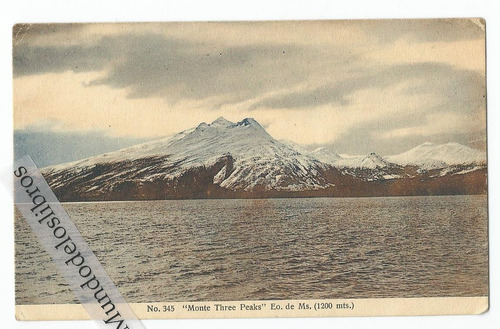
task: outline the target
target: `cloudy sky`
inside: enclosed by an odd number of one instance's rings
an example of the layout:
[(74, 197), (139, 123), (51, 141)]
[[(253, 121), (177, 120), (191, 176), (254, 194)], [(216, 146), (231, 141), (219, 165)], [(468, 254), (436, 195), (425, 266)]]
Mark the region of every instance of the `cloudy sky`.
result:
[(341, 153), (362, 154), (374, 151), (381, 155), (399, 153), (427, 141), (438, 143), (453, 141), (481, 149), (485, 147), (485, 57), (484, 24), (478, 20), (379, 20), (375, 21), (288, 22), (96, 24), (18, 25), (13, 29), (14, 121), (16, 152), (34, 154), (40, 166), (67, 161), (170, 135), (222, 116), (234, 122), (250, 116), (259, 121), (273, 137), (308, 145), (329, 145)]

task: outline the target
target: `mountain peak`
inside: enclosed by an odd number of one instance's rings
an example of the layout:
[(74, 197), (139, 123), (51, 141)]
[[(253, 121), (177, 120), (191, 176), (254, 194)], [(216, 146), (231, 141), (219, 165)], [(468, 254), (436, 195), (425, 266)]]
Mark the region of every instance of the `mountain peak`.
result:
[(372, 152), (365, 156), (364, 159), (360, 162), (362, 163), (362, 167), (371, 168), (383, 168), (387, 166), (387, 162), (381, 157), (374, 152)]
[(383, 160), (383, 158), (378, 155), (374, 152), (371, 152), (363, 158), (368, 159), (378, 159)]
[(218, 118), (209, 125), (214, 126), (221, 126), (225, 127), (233, 125), (234, 123), (228, 120), (221, 116), (221, 117)]
[(201, 122), (196, 128), (197, 131), (203, 130), (207, 128), (208, 126), (208, 124), (204, 122)]
[(251, 118), (246, 118), (239, 122), (238, 121), (238, 126), (257, 126), (262, 128), (261, 126), (255, 119)]
[(254, 130), (264, 132), (267, 136), (267, 132), (265, 130), (255, 119), (251, 118), (246, 118), (241, 121), (235, 124), (235, 127), (245, 128), (249, 128)]

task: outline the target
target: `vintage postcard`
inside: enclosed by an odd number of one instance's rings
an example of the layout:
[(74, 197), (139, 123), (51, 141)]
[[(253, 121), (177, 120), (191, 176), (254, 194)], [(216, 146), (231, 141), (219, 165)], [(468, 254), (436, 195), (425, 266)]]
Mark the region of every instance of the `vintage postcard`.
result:
[[(488, 310), (489, 301), (485, 54), (485, 21), (478, 18), (462, 19), (230, 22), (67, 24), (17, 24), (13, 29), (14, 115), (14, 146), (16, 159), (29, 155), (115, 285), (139, 318), (219, 318), (478, 314)], [(20, 211), (15, 210), (15, 266), (16, 318), (23, 320), (87, 319), (87, 314)], [(58, 225), (47, 216), (47, 228)]]

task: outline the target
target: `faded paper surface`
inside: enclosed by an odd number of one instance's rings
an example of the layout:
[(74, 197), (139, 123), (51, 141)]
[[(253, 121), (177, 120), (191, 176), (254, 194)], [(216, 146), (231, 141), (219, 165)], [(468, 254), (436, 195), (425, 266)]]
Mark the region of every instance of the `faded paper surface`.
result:
[[(123, 295), (141, 318), (459, 314), (477, 314), (488, 308), (488, 271), (485, 46), (485, 22), (480, 19), (404, 20), (75, 24), (18, 24), (13, 29), (14, 96), (14, 139), (16, 158), (29, 153)], [(19, 319), (53, 319), (84, 318), (65, 284), (19, 214), (16, 214), (16, 312)], [(299, 302), (332, 304), (332, 309), (298, 309)], [(198, 303), (211, 306), (211, 311), (188, 311), (182, 307)], [(238, 307), (232, 311), (213, 311), (218, 300)], [(240, 304), (267, 304), (260, 310), (239, 310)], [(175, 311), (148, 311), (147, 307), (174, 305)], [(294, 305), (295, 310), (270, 310), (271, 304)], [(343, 309), (350, 302), (360, 307)]]
[[(405, 299), (397, 298), (386, 299), (340, 300), (268, 301), (262, 301), (206, 303), (164, 303), (130, 304), (133, 310), (141, 319), (192, 318), (241, 318), (264, 317), (318, 317), (341, 316), (383, 316), (444, 315), (479, 314), (488, 310), (488, 297), (448, 297), (446, 298), (409, 298)], [(81, 305), (69, 304), (59, 304), (57, 305), (16, 305), (16, 312), (18, 320), (62, 320), (89, 319)], [(314, 304), (333, 303), (333, 309), (327, 310), (314, 310)], [(246, 306), (265, 304), (264, 308), (260, 311), (242, 309), (242, 303)], [(235, 307), (235, 311), (217, 311), (215, 304)], [(210, 307), (210, 311), (190, 311), (182, 305), (194, 306), (201, 308)], [(181, 312), (164, 312), (163, 307), (167, 305), (177, 307)], [(342, 308), (347, 304), (355, 305), (354, 309)], [(298, 307), (306, 304), (311, 306), (310, 310)], [(337, 305), (343, 306), (337, 309)]]

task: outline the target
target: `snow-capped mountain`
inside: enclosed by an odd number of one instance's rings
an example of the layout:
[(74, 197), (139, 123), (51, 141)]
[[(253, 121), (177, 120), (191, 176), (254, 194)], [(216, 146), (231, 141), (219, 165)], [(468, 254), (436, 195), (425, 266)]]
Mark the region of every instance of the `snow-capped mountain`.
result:
[(416, 147), (410, 150), (397, 155), (388, 156), (384, 159), (390, 162), (405, 166), (411, 165), (420, 167), (425, 170), (438, 169), (453, 165), (476, 164), (486, 164), (486, 153), (457, 143), (449, 143), (438, 145), (427, 142)]
[(402, 170), (399, 165), (387, 162), (384, 159), (373, 152), (367, 155), (349, 156), (351, 155), (340, 155), (330, 148), (324, 147), (316, 149), (308, 153), (319, 161), (330, 165), (336, 168), (345, 175), (349, 175), (367, 181), (390, 179), (400, 178)]
[[(224, 158), (226, 162), (213, 177), (213, 183), (225, 189), (251, 191), (257, 188), (268, 190), (309, 190), (322, 189), (331, 185), (322, 173), (329, 167), (309, 155), (300, 153), (292, 147), (276, 140), (267, 133), (258, 122), (250, 118), (234, 123), (221, 117), (210, 124), (202, 123), (195, 128), (184, 131), (172, 137), (135, 146), (75, 162), (47, 168), (47, 174), (68, 170), (76, 172), (87, 172), (99, 164), (108, 163), (117, 164), (147, 158), (162, 159), (153, 166), (146, 164), (144, 168), (121, 175), (121, 180), (133, 178), (140, 181), (173, 180), (196, 168), (211, 168)], [(62, 179), (52, 181), (55, 187), (66, 182)], [(103, 185), (104, 189), (111, 187)]]
[(329, 147), (320, 147), (308, 153), (319, 161), (340, 168), (356, 168), (373, 169), (384, 168), (390, 165), (387, 161), (373, 152), (366, 155), (340, 155), (331, 148)]
[(356, 168), (379, 169), (388, 167), (390, 164), (381, 157), (374, 153), (369, 153), (371, 154), (360, 156), (345, 156), (335, 162), (335, 165), (339, 167)]
[(441, 145), (425, 144), (399, 155), (382, 158), (374, 153), (362, 156), (341, 156), (330, 148), (324, 147), (310, 151), (305, 147), (291, 142), (275, 140), (258, 122), (250, 118), (234, 123), (221, 117), (209, 124), (204, 123), (170, 137), (73, 162), (44, 168), (42, 172), (58, 197), (64, 201), (198, 198), (320, 196), (411, 195), (484, 193), (486, 184), (486, 167), (483, 153), (455, 143)]

